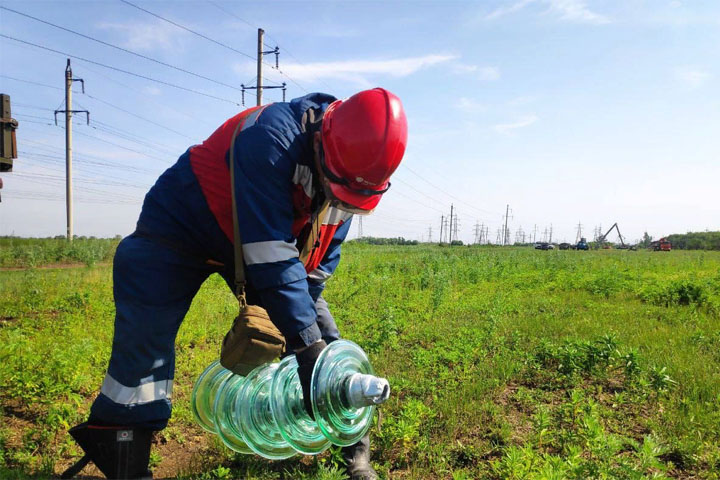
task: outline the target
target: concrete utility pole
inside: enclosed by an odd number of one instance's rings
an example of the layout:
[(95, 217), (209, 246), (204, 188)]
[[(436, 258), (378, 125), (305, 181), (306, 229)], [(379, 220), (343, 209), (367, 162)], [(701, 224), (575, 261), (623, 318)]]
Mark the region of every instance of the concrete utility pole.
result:
[(72, 242), (73, 236), (72, 179), (72, 82), (72, 70), (70, 65), (70, 61), (68, 58), (65, 79), (65, 104), (66, 108), (65, 113), (66, 135), (66, 199), (67, 233), (67, 239)]
[(443, 233), (444, 217), (442, 214), (441, 216), (440, 232), (439, 239), (439, 243), (443, 243)]
[(363, 238), (363, 217), (362, 215), (358, 215), (359, 219), (358, 230), (358, 238)]
[(263, 80), (262, 72), (263, 58), (263, 47), (264, 31), (262, 28), (258, 28), (258, 32), (257, 69), (257, 80), (256, 84), (257, 88), (256, 92), (257, 94), (257, 106), (262, 106)]
[(87, 122), (89, 125), (89, 112), (86, 110), (72, 110), (72, 86), (73, 82), (78, 81), (82, 83), (82, 90), (84, 94), (84, 80), (73, 78), (70, 59), (67, 59), (67, 63), (65, 73), (65, 110), (54, 110), (55, 122), (57, 125), (57, 113), (65, 113), (66, 149), (66, 206), (67, 228), (66, 234), (68, 241), (73, 241), (73, 213), (72, 190), (72, 113), (85, 113), (87, 117)]
[(448, 243), (450, 244), (452, 243), (453, 229), (453, 204), (451, 204), (450, 220), (449, 235), (449, 239)]
[(549, 243), (552, 243), (552, 238), (553, 228), (552, 223), (550, 227), (549, 238)]
[(263, 86), (263, 63), (264, 55), (269, 54), (275, 54), (275, 69), (279, 68), (279, 47), (276, 46), (273, 50), (265, 51), (263, 50), (264, 44), (264, 31), (262, 28), (258, 28), (257, 59), (257, 77), (256, 86), (247, 86), (241, 83), (242, 95), (242, 104), (245, 105), (245, 90), (256, 90), (256, 106), (262, 106), (263, 89), (282, 89), (283, 95), (283, 101), (285, 101), (286, 87), (286, 83), (284, 82), (278, 86)]

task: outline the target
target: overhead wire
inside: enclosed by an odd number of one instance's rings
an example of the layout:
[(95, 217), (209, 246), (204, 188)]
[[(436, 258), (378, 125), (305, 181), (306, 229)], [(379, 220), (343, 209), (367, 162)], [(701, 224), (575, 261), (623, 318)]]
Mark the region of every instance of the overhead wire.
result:
[(203, 34), (195, 31), (187, 27), (148, 10), (132, 3), (126, 0), (119, 0), (119, 1), (153, 16), (157, 18), (173, 25), (195, 35), (211, 42), (234, 52), (251, 59), (255, 60), (255, 57), (234, 48), (228, 45), (218, 41)]
[(124, 52), (155, 63), (211, 82), (234, 90), (241, 91), (241, 89), (237, 87), (214, 79), (162, 61), (128, 49), (93, 37), (62, 26), (50, 22), (16, 10), (0, 5), (0, 9), (5, 10), (42, 23), (95, 42)]
[(78, 60), (89, 63), (143, 79), (185, 91), (238, 106), (242, 106), (238, 102), (225, 98), (210, 94), (162, 80), (157, 79), (141, 74), (133, 72), (109, 65), (48, 47), (0, 33), (0, 37), (12, 40), (17, 42), (35, 47)]
[(442, 193), (455, 200), (467, 206), (480, 212), (487, 213), (493, 215), (497, 213), (486, 210), (482, 209), (464, 201), (456, 196), (447, 192), (434, 184), (405, 164), (400, 164), (411, 173), (422, 180), (426, 183)]
[[(215, 2), (208, 0), (208, 4), (209, 3), (218, 9), (231, 16), (254, 28), (259, 28), (248, 21), (240, 17), (234, 13), (222, 7)], [(299, 88), (306, 93), (309, 93), (308, 89), (307, 89), (291, 77), (281, 69), (277, 68), (273, 65), (266, 62), (262, 63), (277, 71), (295, 85)], [(286, 52), (295, 59), (298, 63), (302, 65), (302, 63), (295, 57), (283, 46), (282, 49), (282, 53)], [(271, 35), (266, 32), (264, 33), (270, 38), (275, 40)], [(269, 48), (273, 48), (275, 47), (266, 46)], [(276, 41), (276, 44), (280, 43)]]

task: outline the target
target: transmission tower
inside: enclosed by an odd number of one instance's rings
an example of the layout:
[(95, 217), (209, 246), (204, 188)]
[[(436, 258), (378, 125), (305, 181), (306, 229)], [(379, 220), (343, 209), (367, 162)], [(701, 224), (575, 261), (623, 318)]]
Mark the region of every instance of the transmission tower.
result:
[(577, 226), (576, 241), (576, 243), (578, 243), (582, 237), (582, 224), (579, 222)]
[(506, 205), (506, 212), (503, 218), (504, 218), (503, 237), (503, 243), (501, 244), (505, 245), (509, 244), (510, 240), (510, 234), (508, 228), (508, 220), (509, 218), (513, 218), (511, 215), (511, 208), (510, 210), (509, 205), (510, 204)]

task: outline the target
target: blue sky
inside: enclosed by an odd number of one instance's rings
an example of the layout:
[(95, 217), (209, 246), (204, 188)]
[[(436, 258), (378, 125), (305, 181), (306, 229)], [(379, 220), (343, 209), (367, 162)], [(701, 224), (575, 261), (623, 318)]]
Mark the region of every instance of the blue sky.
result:
[[(453, 202), (459, 217), (459, 237), (472, 242), (475, 223), (487, 225), (494, 242), (507, 204), (513, 209), (509, 225), (514, 240), (518, 227), (529, 233), (537, 226), (539, 240), (552, 224), (554, 241), (574, 241), (579, 221), (588, 237), (598, 224), (606, 228), (616, 222), (632, 241), (647, 231), (655, 237), (675, 232), (720, 229), (720, 48), (720, 4), (715, 1), (658, 0), (654, 1), (511, 0), (506, 2), (342, 2), (130, 1), (248, 55), (246, 56), (199, 37), (119, 1), (49, 2), (1, 1), (4, 6), (233, 86), (254, 83), (257, 27), (265, 28), (268, 47), (280, 46), (280, 72), (265, 68), (266, 83), (287, 82), (289, 99), (315, 90), (345, 97), (371, 86), (385, 86), (404, 100), (410, 131), (407, 154), (377, 212), (362, 221), (365, 235), (427, 239), (430, 226), (436, 241), (442, 215), (447, 215)], [(86, 94), (74, 94), (74, 107), (91, 110), (90, 127), (78, 116), (74, 127), (75, 233), (79, 235), (127, 235), (133, 230), (147, 187), (191, 145), (200, 142), (240, 108), (240, 91), (153, 63), (1, 9), (0, 28), (2, 34), (225, 99), (214, 99), (73, 59), (73, 73), (85, 80)], [(20, 153), (12, 174), (5, 174), (0, 207), (0, 235), (64, 235), (64, 130), (53, 125), (53, 110), (62, 107), (65, 56), (0, 37), (0, 91), (12, 95), (13, 113), (21, 125), (17, 133)], [(265, 101), (281, 101), (279, 90), (265, 92)], [(248, 107), (256, 99), (246, 94)]]

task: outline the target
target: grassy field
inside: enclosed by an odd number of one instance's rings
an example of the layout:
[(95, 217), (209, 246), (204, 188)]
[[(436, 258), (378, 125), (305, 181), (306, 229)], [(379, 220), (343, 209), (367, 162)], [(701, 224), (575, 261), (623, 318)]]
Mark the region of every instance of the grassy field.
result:
[[(718, 479), (720, 470), (720, 252), (536, 251), (530, 249), (420, 246), (394, 247), (351, 244), (344, 247), (344, 260), (325, 293), (344, 336), (359, 343), (369, 354), (377, 372), (388, 377), (394, 392), (373, 432), (373, 459), (382, 477), (409, 479), (643, 479), (647, 478)], [(46, 477), (65, 468), (80, 452), (65, 434), (68, 427), (83, 420), (102, 380), (110, 351), (113, 314), (110, 265), (98, 265), (71, 269), (0, 271), (0, 478)], [(211, 277), (198, 295), (178, 335), (174, 412), (169, 428), (158, 436), (152, 459), (157, 477), (284, 479), (341, 479), (337, 449), (317, 457), (274, 462), (232, 453), (194, 425), (188, 403), (194, 378), (218, 355), (220, 342), (235, 313), (234, 300), (221, 278)]]

